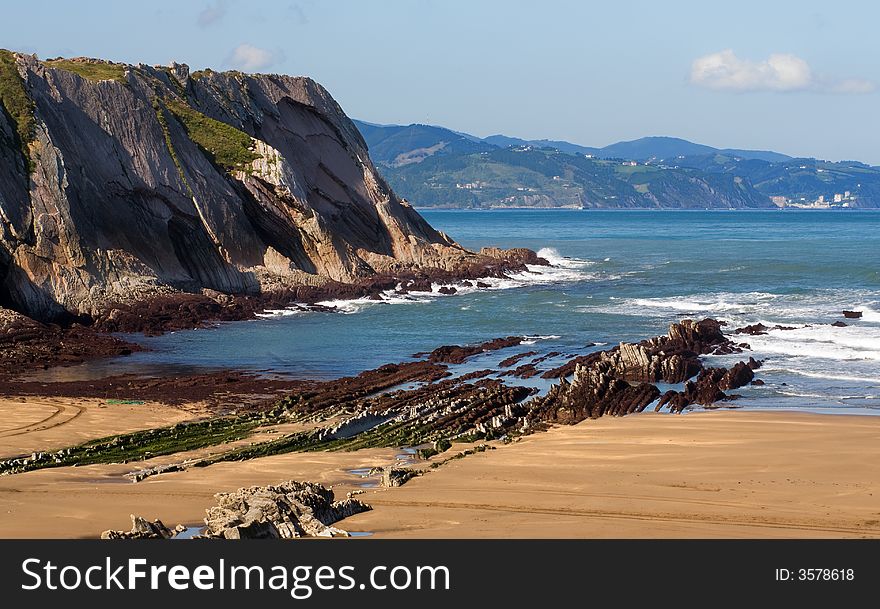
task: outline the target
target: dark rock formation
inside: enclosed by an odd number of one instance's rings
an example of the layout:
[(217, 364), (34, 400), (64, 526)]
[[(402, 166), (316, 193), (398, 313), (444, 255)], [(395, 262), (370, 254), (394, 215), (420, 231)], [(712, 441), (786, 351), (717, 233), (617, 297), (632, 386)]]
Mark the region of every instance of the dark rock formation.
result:
[(533, 356), (538, 354), (536, 351), (530, 351), (523, 353), (512, 356), (503, 360), (498, 365), (503, 368), (508, 368), (514, 365), (524, 358)]
[(60, 365), (71, 365), (95, 358), (126, 355), (142, 349), (139, 345), (127, 342), (109, 335), (98, 333), (94, 329), (77, 324), (73, 324), (66, 328), (52, 324), (43, 324), (9, 310), (0, 308), (0, 376), (11, 374), (22, 374), (34, 369)]
[(540, 372), (534, 363), (527, 363), (517, 367), (517, 368), (506, 373), (507, 375), (525, 379), (537, 376)]
[(336, 522), (352, 515), (370, 510), (370, 506), (352, 498), (335, 501), (333, 491), (315, 483), (291, 481), (274, 486), (242, 488), (232, 493), (220, 493), (215, 496), (219, 504), (207, 510), (205, 537), (235, 539), (246, 539), (349, 536), (347, 532), (332, 526)]
[(761, 323), (746, 326), (736, 329), (734, 332), (738, 334), (759, 335), (766, 335), (771, 330), (793, 330), (797, 328), (788, 326), (776, 325), (769, 327)]
[(719, 387), (723, 390), (735, 389), (746, 385), (754, 379), (754, 375), (753, 368), (747, 363), (739, 362), (726, 371), (719, 383)]
[[(434, 363), (460, 364), (470, 357), (482, 353), (501, 349), (522, 344), (523, 337), (511, 336), (510, 337), (498, 338), (480, 344), (463, 346), (453, 345), (448, 345), (439, 347), (428, 354), (428, 361)], [(418, 357), (425, 354), (415, 354), (414, 357)]]
[(659, 411), (667, 405), (672, 412), (679, 412), (688, 406), (695, 404), (710, 406), (718, 402), (733, 400), (736, 396), (728, 395), (724, 391), (738, 388), (748, 384), (754, 379), (754, 373), (751, 367), (746, 362), (740, 362), (729, 369), (711, 367), (702, 369), (695, 380), (690, 380), (685, 383), (684, 391), (679, 392), (672, 390), (666, 392), (655, 407), (655, 411)]
[(848, 324), (844, 323), (846, 322), (838, 321), (837, 321), (830, 324), (834, 327), (848, 327)]
[(863, 314), (861, 311), (853, 311), (845, 310), (841, 313), (843, 313), (844, 317), (848, 319), (858, 319), (862, 318)]
[(567, 424), (576, 423), (588, 418), (597, 418), (604, 415), (612, 415), (619, 416), (641, 411), (659, 397), (660, 393), (656, 386), (648, 383), (633, 385), (614, 376), (614, 371), (609, 362), (605, 361), (591, 366), (578, 364), (575, 369), (571, 383), (563, 378), (558, 385), (554, 385), (545, 397), (536, 399), (528, 417), (529, 423), (552, 422)]
[(656, 382), (679, 383), (697, 374), (702, 366), (698, 356), (710, 354), (726, 354), (742, 351), (722, 334), (720, 323), (710, 318), (697, 322), (687, 320), (671, 325), (666, 336), (657, 337), (634, 344), (623, 343), (609, 350), (581, 356), (543, 374), (542, 378), (558, 378), (570, 375), (578, 365), (592, 366), (595, 362), (608, 361), (619, 379), (635, 382)]
[[(715, 320), (706, 319), (698, 322), (687, 320), (670, 325), (668, 335), (653, 338), (636, 344), (624, 343), (608, 350), (577, 357), (564, 365), (547, 372), (542, 376), (557, 375), (562, 379), (545, 397), (534, 400), (535, 406), (529, 415), (529, 422), (552, 421), (575, 423), (585, 418), (593, 418), (607, 414), (622, 415), (641, 411), (659, 397), (656, 410), (666, 407), (677, 413), (691, 404), (711, 405), (719, 401), (733, 399), (723, 391), (747, 385), (754, 377), (754, 370), (761, 364), (752, 358), (747, 362), (740, 362), (730, 369), (703, 367), (699, 355), (736, 353), (742, 350), (721, 333), (721, 324)], [(686, 384), (683, 392), (671, 390), (662, 395), (654, 384), (661, 382)], [(566, 380), (566, 376), (573, 376), (571, 383)]]
[(132, 523), (132, 528), (129, 532), (112, 530), (104, 531), (101, 535), (101, 539), (169, 539), (187, 529), (182, 525), (178, 525), (173, 531), (163, 524), (161, 520), (157, 520), (150, 522), (143, 518), (132, 514), (130, 516)]

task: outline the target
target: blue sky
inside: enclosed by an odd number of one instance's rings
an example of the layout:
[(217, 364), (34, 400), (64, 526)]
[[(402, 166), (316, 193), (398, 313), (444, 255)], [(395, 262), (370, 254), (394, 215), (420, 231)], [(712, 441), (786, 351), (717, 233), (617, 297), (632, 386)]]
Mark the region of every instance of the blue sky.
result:
[(672, 135), (720, 147), (772, 149), (790, 154), (832, 159), (856, 159), (880, 165), (880, 38), (876, 34), (880, 5), (875, 3), (811, 1), (665, 2), (633, 0), (618, 2), (451, 0), (289, 0), (250, 2), (244, 0), (108, 1), (54, 2), (32, 0), (5, 5), (0, 26), (0, 47), (36, 53), (41, 57), (87, 55), (135, 63), (185, 62), (194, 67), (230, 68), (311, 76), (326, 86), (350, 116), (374, 122), (438, 124), (482, 136), (498, 133), (521, 137), (561, 139), (597, 146), (648, 135)]

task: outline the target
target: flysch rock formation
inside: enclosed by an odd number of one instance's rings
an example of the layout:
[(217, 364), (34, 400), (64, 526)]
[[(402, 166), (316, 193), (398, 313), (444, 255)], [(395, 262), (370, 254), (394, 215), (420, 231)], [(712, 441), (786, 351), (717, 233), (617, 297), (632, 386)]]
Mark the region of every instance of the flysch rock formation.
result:
[(74, 315), (95, 316), (111, 307), (181, 292), (221, 295), (266, 293), (292, 286), (320, 286), (329, 282), (350, 283), (372, 275), (397, 276), (420, 268), (451, 272), (489, 260), (494, 253), (473, 254), (430, 226), (413, 208), (396, 196), (376, 172), (359, 132), (326, 90), (310, 78), (208, 71), (191, 72), (186, 65), (157, 66), (120, 64), (84, 58), (41, 61), (35, 56), (2, 51), (15, 68), (2, 74), (24, 92), (29, 103), (0, 111), (0, 304), (45, 322)]
[(215, 496), (219, 504), (207, 510), (205, 537), (233, 539), (258, 538), (337, 537), (348, 537), (348, 532), (330, 525), (355, 514), (370, 510), (370, 506), (352, 498), (335, 501), (333, 491), (318, 483), (291, 481), (272, 486), (243, 488), (231, 493), (220, 493)]
[(132, 514), (130, 516), (132, 523), (132, 527), (130, 531), (106, 530), (101, 535), (101, 539), (170, 539), (175, 536), (186, 530), (186, 526), (178, 525), (173, 529), (169, 529), (162, 521), (157, 519), (152, 522), (147, 521), (145, 518)]
[[(570, 424), (607, 415), (620, 416), (643, 411), (649, 405), (656, 402), (656, 412), (665, 407), (672, 412), (680, 412), (692, 404), (710, 406), (737, 398), (724, 392), (744, 386), (754, 380), (754, 371), (762, 364), (750, 357), (748, 362), (739, 362), (729, 369), (704, 366), (700, 356), (739, 353), (747, 346), (736, 344), (722, 333), (721, 323), (712, 318), (699, 321), (687, 320), (671, 324), (667, 334), (636, 343), (623, 343), (611, 349), (575, 358), (563, 366), (549, 371), (543, 376), (561, 379), (545, 396), (536, 398), (525, 420), (531, 425), (549, 422)], [(682, 391), (671, 389), (662, 394), (654, 383), (684, 384)]]
[[(215, 494), (218, 504), (208, 509), (204, 531), (196, 538), (243, 539), (287, 539), (303, 537), (350, 537), (349, 533), (331, 525), (352, 515), (370, 510), (371, 506), (350, 497), (340, 501), (336, 501), (332, 490), (316, 483), (291, 480), (277, 485), (242, 488), (230, 493)], [(150, 522), (139, 516), (131, 515), (132, 527), (130, 531), (107, 530), (101, 534), (101, 539), (170, 539), (187, 530), (182, 524), (170, 530), (160, 519)]]

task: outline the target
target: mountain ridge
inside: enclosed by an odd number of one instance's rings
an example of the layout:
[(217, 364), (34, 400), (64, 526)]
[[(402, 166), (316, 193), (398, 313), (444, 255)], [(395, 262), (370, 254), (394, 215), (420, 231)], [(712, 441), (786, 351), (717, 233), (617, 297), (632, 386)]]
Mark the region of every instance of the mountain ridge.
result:
[[(597, 208), (770, 208), (791, 205), (805, 207), (880, 207), (880, 170), (858, 162), (836, 162), (793, 158), (773, 151), (721, 149), (666, 136), (652, 136), (610, 145), (600, 149), (554, 140), (525, 140), (497, 134), (457, 149), (450, 141), (463, 141), (465, 136), (438, 126), (375, 126), (364, 134), (371, 151), (385, 128), (418, 138), (419, 151), (411, 151), (410, 139), (383, 139), (378, 168), (397, 192), (421, 207), (574, 207)], [(481, 142), (489, 148), (474, 149)]]
[[(501, 134), (495, 134), (482, 138), (469, 134), (452, 130), (441, 126), (416, 123), (405, 125), (371, 123), (353, 118), (353, 122), (360, 130), (363, 125), (375, 138), (378, 131), (387, 130), (414, 130), (422, 129), (421, 138), (428, 138), (433, 135), (439, 139), (453, 139), (457, 136), (475, 142), (479, 142), (502, 148), (514, 146), (529, 146), (553, 148), (572, 154), (586, 154), (601, 158), (610, 158), (642, 161), (652, 159), (668, 159), (679, 156), (693, 156), (699, 154), (727, 154), (746, 159), (777, 161), (789, 160), (793, 157), (776, 151), (721, 148), (696, 143), (680, 138), (668, 136), (646, 136), (633, 140), (619, 141), (603, 147), (586, 146), (563, 140), (539, 139), (530, 140)], [(379, 158), (387, 160), (388, 156), (379, 154)]]

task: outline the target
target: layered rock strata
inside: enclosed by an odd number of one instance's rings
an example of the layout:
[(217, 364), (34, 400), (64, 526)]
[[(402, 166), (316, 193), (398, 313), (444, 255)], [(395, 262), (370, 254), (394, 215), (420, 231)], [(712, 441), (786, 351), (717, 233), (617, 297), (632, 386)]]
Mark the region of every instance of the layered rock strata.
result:
[[(206, 71), (191, 73), (187, 66), (128, 65), (82, 58), (42, 61), (33, 56), (2, 51), (5, 68), (0, 75), (21, 96), (1, 100), (0, 123), (0, 304), (46, 322), (81, 316), (99, 319), (106, 330), (140, 329), (135, 317), (162, 314), (161, 310), (137, 312), (137, 304), (156, 299), (177, 310), (181, 292), (195, 295), (184, 303), (196, 318), (241, 318), (263, 302), (259, 297), (280, 292), (285, 302), (319, 292), (374, 290), (373, 279), (418, 276), (482, 276), (541, 261), (529, 250), (469, 252), (428, 224), (413, 208), (396, 196), (377, 173), (359, 132), (326, 90), (310, 78)], [(224, 302), (227, 295), (250, 295), (257, 302)]]

